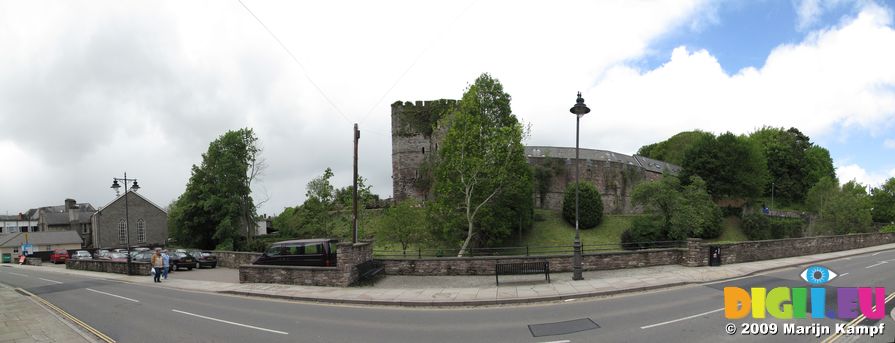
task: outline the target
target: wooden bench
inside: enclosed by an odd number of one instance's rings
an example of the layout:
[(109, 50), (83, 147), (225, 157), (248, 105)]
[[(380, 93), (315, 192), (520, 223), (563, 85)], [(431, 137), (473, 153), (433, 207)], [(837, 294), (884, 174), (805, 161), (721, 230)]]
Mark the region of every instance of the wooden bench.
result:
[(532, 262), (496, 262), (495, 269), (495, 276), (497, 285), (499, 286), (499, 275), (512, 275), (535, 274), (544, 274), (547, 282), (550, 283), (549, 268), (549, 261), (534, 261)]

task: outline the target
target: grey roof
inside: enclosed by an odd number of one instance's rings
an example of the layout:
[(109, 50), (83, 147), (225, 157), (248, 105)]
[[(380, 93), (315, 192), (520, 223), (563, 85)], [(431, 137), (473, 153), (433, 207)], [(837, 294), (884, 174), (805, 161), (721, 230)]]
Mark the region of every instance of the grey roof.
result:
[[(579, 149), (579, 159), (601, 161), (613, 162), (637, 166), (654, 172), (661, 173), (667, 170), (677, 173), (681, 167), (662, 161), (660, 161), (636, 155), (632, 156), (604, 150), (588, 149)], [(528, 157), (547, 157), (554, 158), (575, 159), (575, 148), (565, 147), (535, 146), (525, 146), (525, 155)]]
[[(28, 237), (28, 243), (36, 245), (79, 244), (82, 244), (82, 239), (78, 233), (74, 231), (60, 231), (58, 232), (35, 232), (27, 233)], [(20, 246), (25, 243), (25, 237), (26, 233), (19, 233), (4, 235), (0, 240), (0, 247), (13, 247)]]

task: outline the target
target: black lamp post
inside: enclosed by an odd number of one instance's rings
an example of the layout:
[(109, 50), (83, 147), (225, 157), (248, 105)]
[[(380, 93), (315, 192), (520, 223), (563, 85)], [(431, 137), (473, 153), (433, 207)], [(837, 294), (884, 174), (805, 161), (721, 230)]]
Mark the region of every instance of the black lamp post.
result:
[(113, 183), (111, 188), (115, 190), (117, 196), (120, 186), (118, 181), (122, 181), (124, 183), (125, 193), (124, 197), (125, 199), (125, 211), (126, 215), (125, 222), (126, 250), (127, 258), (126, 256), (127, 275), (133, 275), (132, 269), (130, 249), (129, 230), (129, 215), (128, 196), (128, 192), (127, 181), (133, 181), (133, 186), (132, 184), (131, 189), (135, 191), (139, 189), (140, 187), (137, 182), (137, 179), (128, 179), (125, 171), (124, 178), (113, 178)]
[(573, 280), (583, 280), (582, 271), (582, 248), (580, 238), (579, 225), (579, 144), (580, 118), (591, 111), (585, 104), (580, 91), (577, 95), (576, 103), (569, 111), (576, 115), (576, 143), (575, 168), (576, 176), (575, 180), (576, 184), (575, 191), (576, 198), (575, 203), (575, 237), (573, 247), (574, 251), (573, 256)]

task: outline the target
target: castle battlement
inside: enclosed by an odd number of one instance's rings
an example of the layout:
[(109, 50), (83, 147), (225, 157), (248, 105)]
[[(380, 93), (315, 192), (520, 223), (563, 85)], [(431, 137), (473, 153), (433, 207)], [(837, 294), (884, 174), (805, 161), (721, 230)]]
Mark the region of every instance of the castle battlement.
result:
[(439, 100), (416, 101), (414, 102), (408, 101), (404, 102), (400, 101), (393, 102), (391, 106), (393, 110), (399, 108), (419, 108), (421, 109), (431, 107), (438, 105), (445, 106), (443, 105), (451, 106), (455, 106), (459, 101), (452, 99), (437, 99)]

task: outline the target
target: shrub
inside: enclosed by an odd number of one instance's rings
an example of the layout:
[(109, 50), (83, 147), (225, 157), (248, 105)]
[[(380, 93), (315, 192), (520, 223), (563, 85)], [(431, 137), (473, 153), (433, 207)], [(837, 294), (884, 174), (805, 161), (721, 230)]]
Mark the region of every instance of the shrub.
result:
[(771, 238), (775, 239), (790, 238), (798, 238), (803, 236), (802, 234), (803, 220), (794, 218), (770, 218), (771, 228)]
[(883, 226), (880, 230), (881, 233), (895, 233), (895, 224), (888, 224), (890, 225)]
[(750, 240), (764, 240), (772, 238), (771, 229), (771, 222), (769, 218), (762, 214), (752, 213), (744, 216), (742, 228), (744, 233), (748, 238)]
[(669, 240), (666, 232), (663, 226), (663, 219), (659, 216), (638, 216), (632, 222), (632, 227), (624, 231), (621, 236), (621, 240), (622, 248), (628, 250), (646, 249), (656, 246), (647, 242), (665, 241)]
[[(588, 229), (593, 228), (600, 224), (603, 216), (603, 206), (600, 194), (594, 185), (586, 182), (581, 182), (579, 190), (579, 229)], [(571, 225), (575, 225), (575, 183), (570, 183), (566, 188), (563, 201), (562, 213), (565, 220)]]

